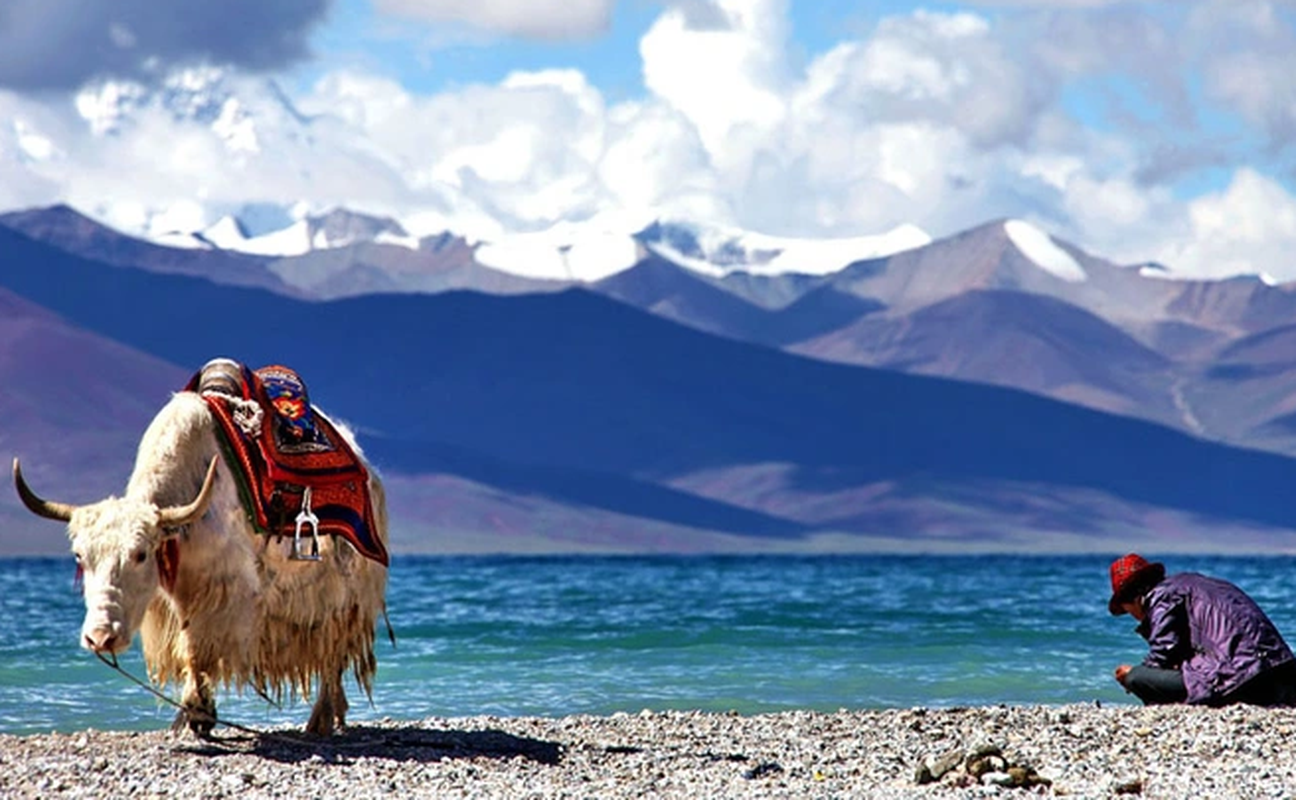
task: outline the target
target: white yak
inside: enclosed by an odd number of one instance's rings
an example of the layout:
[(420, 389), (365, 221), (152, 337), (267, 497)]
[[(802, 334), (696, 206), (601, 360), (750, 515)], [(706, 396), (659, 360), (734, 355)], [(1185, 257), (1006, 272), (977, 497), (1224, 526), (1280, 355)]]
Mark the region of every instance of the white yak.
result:
[[(276, 700), (288, 696), (316, 697), (306, 731), (324, 736), (344, 726), (348, 704), (342, 682), (348, 669), (368, 695), (376, 668), (374, 641), (377, 618), (385, 613), (386, 567), (336, 537), (320, 537), (320, 561), (290, 560), (291, 539), (260, 535), (250, 523), (235, 480), (222, 454), (216, 420), (202, 396), (189, 390), (175, 394), (151, 422), (143, 436), (124, 496), (79, 506), (47, 501), (34, 494), (24, 481), (17, 457), (13, 461), (14, 482), (25, 505), (38, 515), (67, 522), (72, 550), (83, 573), (86, 614), (81, 632), (82, 646), (107, 658), (127, 650), (138, 631), (150, 677), (160, 685), (183, 683), (177, 727), (186, 723), (199, 737), (209, 734), (215, 722), (217, 687), (251, 688)], [(374, 470), (366, 463), (377, 538), (387, 546), (387, 518), (383, 488)], [(179, 557), (171, 589), (160, 576), (159, 550), (167, 539), (177, 540)], [(337, 426), (362, 460), (350, 432)]]

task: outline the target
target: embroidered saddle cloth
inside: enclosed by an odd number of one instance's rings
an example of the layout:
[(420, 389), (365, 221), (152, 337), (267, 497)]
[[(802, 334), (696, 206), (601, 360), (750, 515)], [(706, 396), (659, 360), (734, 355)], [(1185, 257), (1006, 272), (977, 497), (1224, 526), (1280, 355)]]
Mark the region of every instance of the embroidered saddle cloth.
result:
[(213, 359), (189, 381), (185, 391), (196, 391), (203, 397), (219, 421), (226, 458), (239, 479), (241, 495), (255, 525), (263, 535), (293, 536), (308, 488), (311, 512), (318, 518), (318, 534), (342, 536), (361, 554), (387, 566), (390, 560), (386, 548), (377, 536), (366, 467), (332, 423), (311, 406), (304, 381), (291, 369), (276, 365), (254, 370), (228, 359)]

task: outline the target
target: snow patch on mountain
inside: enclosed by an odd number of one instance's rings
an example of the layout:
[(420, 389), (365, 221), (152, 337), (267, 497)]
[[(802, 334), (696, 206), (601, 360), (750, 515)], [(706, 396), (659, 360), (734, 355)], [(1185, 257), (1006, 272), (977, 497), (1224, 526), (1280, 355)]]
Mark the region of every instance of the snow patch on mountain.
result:
[(382, 231), (375, 236), (373, 241), (378, 244), (383, 244), (402, 247), (413, 250), (420, 250), (420, 241), (418, 237), (399, 234), (387, 231)]
[(657, 224), (641, 235), (647, 247), (660, 256), (697, 272), (714, 277), (722, 277), (734, 272), (745, 272), (757, 275), (775, 275), (791, 273), (814, 275), (832, 274), (857, 261), (888, 256), (929, 244), (932, 238), (917, 226), (906, 224), (880, 235), (819, 239), (782, 237), (724, 228), (704, 228), (678, 223)]
[(241, 222), (233, 216), (228, 215), (223, 217), (215, 223), (201, 232), (201, 238), (218, 248), (230, 250), (240, 250), (247, 240), (248, 236)]
[(1068, 253), (1056, 244), (1048, 234), (1028, 223), (1020, 220), (1009, 220), (1004, 223), (1004, 231), (1017, 249), (1028, 259), (1041, 268), (1064, 281), (1075, 283), (1086, 281), (1089, 277), (1079, 263)]
[(211, 250), (213, 246), (200, 235), (183, 232), (175, 231), (152, 237), (149, 241), (157, 245), (179, 249), (202, 250)]
[(1148, 263), (1137, 267), (1137, 272), (1140, 277), (1165, 280), (1176, 280), (1175, 276), (1163, 265), (1158, 263)]
[[(1233, 274), (1209, 280), (1223, 281), (1244, 280), (1254, 280), (1270, 287), (1284, 286), (1285, 282), (1266, 271), (1254, 272), (1239, 271)], [(1163, 265), (1158, 263), (1147, 263), (1137, 267), (1140, 277), (1170, 281), (1181, 281), (1185, 278), (1176, 275)]]
[(205, 237), (222, 248), (254, 255), (285, 257), (302, 255), (311, 251), (311, 236), (309, 223), (306, 219), (299, 220), (285, 228), (259, 236), (245, 237), (240, 226), (228, 224), (224, 219), (204, 233)]
[(577, 226), (561, 225), (545, 231), (504, 236), (495, 241), (481, 243), (474, 252), (474, 258), (479, 264), (501, 271), (530, 278), (593, 282), (627, 269), (642, 257), (643, 252), (631, 235), (597, 228), (583, 229)]
[(357, 214), (338, 209), (321, 216), (303, 216), (286, 227), (256, 236), (249, 236), (244, 225), (234, 216), (226, 216), (200, 233), (201, 239), (219, 248), (255, 255), (274, 257), (300, 256), (313, 251), (331, 249), (366, 243), (388, 244), (415, 250), (419, 249), (419, 238), (408, 235), (401, 226), (393, 220)]
[(302, 255), (317, 249), (326, 249), (329, 245), (327, 237), (313, 234), (309, 220), (301, 219), (284, 229), (248, 239), (242, 248), (244, 252), (260, 255), (285, 257)]
[(764, 276), (791, 273), (827, 275), (861, 259), (882, 257), (928, 244), (932, 239), (917, 226), (903, 225), (883, 235), (832, 239), (807, 239), (772, 236), (727, 228), (701, 226), (680, 222), (656, 222), (633, 235), (597, 225), (561, 224), (542, 232), (506, 235), (479, 244), (474, 257), (482, 265), (523, 277), (593, 282), (633, 267), (648, 251), (690, 270), (716, 278), (738, 271)]
[[(563, 222), (542, 231), (500, 234), (484, 239), (465, 237), (474, 247), (474, 261), (491, 269), (533, 279), (594, 282), (632, 267), (650, 251), (683, 267), (709, 276), (722, 277), (735, 271), (767, 276), (789, 273), (828, 275), (860, 260), (884, 257), (931, 243), (931, 237), (914, 225), (903, 225), (881, 235), (825, 239), (780, 237), (727, 228), (711, 227), (680, 222), (654, 223), (642, 228), (642, 220), (600, 219), (578, 223)], [(391, 219), (371, 217), (338, 209), (322, 216), (305, 216), (301, 210), (294, 210), (295, 221), (285, 227), (252, 237), (235, 217), (225, 217), (199, 234), (197, 238), (219, 248), (256, 255), (282, 257), (370, 242), (420, 249), (420, 237), (408, 234), (406, 226)]]

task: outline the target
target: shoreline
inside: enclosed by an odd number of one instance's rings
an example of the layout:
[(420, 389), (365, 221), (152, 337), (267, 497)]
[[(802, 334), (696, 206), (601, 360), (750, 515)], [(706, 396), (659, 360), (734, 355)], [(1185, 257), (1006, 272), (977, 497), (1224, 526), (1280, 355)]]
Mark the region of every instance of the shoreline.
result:
[[(220, 727), (213, 742), (167, 731), (119, 732), (88, 730), (70, 734), (0, 735), (0, 795), (7, 797), (348, 797), (595, 797), (599, 798), (836, 797), (978, 797), (993, 795), (1104, 797), (1127, 793), (1160, 798), (1216, 796), (1289, 796), (1296, 792), (1296, 709), (1107, 706), (1074, 704), (811, 712), (793, 711), (751, 715), (689, 711), (619, 713), (608, 716), (431, 718), (360, 723), (329, 739), (306, 739), (297, 728), (271, 728), (256, 735)], [(988, 765), (990, 780), (967, 774), (965, 755), (998, 750), (1003, 761)], [(1027, 789), (996, 786), (1017, 766), (1041, 779)], [(932, 777), (953, 761), (959, 764), (939, 778)]]

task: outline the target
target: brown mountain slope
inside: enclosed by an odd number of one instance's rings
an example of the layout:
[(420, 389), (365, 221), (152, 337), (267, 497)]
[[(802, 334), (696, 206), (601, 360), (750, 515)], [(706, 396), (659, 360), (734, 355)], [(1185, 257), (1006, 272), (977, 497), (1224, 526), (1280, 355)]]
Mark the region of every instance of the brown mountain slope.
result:
[[(0, 450), (8, 483), (8, 472), (12, 457), (21, 457), (26, 477), (43, 492), (70, 502), (91, 501), (122, 490), (134, 458), (136, 442), (158, 408), (188, 376), (184, 369), (75, 327), (59, 317), (0, 288), (0, 400)], [(20, 550), (53, 553), (65, 553), (66, 545), (57, 526), (33, 516), (15, 504), (10, 486), (5, 486), (6, 502), (0, 503), (0, 552)]]
[(215, 249), (166, 247), (129, 236), (99, 223), (64, 205), (0, 214), (0, 224), (37, 241), (49, 244), (74, 255), (115, 266), (147, 270), (152, 272), (200, 277), (222, 284), (262, 288), (292, 296), (300, 294), (266, 269), (264, 258)]
[(1191, 404), (1209, 437), (1284, 454), (1296, 452), (1296, 346), (1296, 323), (1242, 339), (1222, 351), (1217, 358), (1203, 365), (1186, 387), (1186, 402)]
[(1173, 364), (1096, 316), (1049, 297), (1004, 291), (973, 291), (902, 315), (882, 314), (869, 316), (849, 327), (789, 348), (796, 352), (828, 360), (1011, 387), (1118, 414), (1139, 417), (1182, 428), (1183, 422), (1172, 400)]
[(317, 250), (301, 255), (274, 259), (268, 268), (287, 283), (313, 298), (327, 300), (373, 293), (435, 293), (465, 289), (503, 295), (556, 291), (568, 287), (568, 283), (527, 278), (484, 267), (474, 261), (472, 248), (462, 238), (446, 235), (423, 239), (418, 250), (391, 244), (364, 242), (342, 247)]

